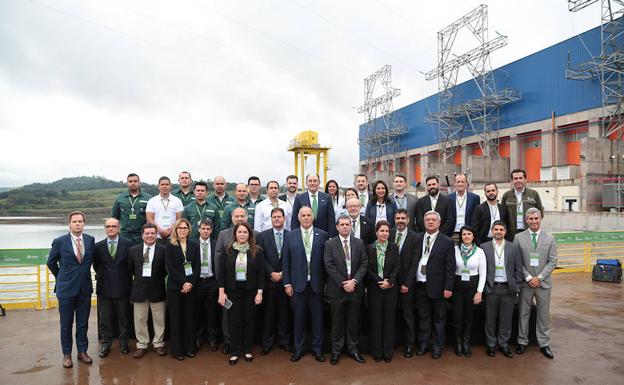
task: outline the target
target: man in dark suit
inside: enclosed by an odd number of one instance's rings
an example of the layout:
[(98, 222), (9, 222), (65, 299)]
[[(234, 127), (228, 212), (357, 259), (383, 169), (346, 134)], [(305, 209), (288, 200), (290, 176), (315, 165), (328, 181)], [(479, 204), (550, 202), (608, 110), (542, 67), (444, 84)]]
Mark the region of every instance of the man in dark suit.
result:
[(196, 313), (197, 339), (197, 347), (199, 348), (204, 341), (208, 343), (211, 351), (216, 351), (218, 348), (217, 342), (218, 332), (218, 284), (216, 278), (215, 258), (216, 242), (215, 238), (211, 237), (214, 224), (208, 219), (203, 219), (198, 226), (199, 232), (200, 259), (201, 267), (196, 293), (197, 309)]
[(480, 198), (477, 194), (467, 191), (469, 185), (466, 174), (455, 174), (454, 187), (455, 191), (448, 196), (451, 201), (451, 206), (453, 210), (453, 215), (455, 219), (454, 228), (452, 235), (453, 241), (457, 243), (460, 241), (460, 234), (459, 232), (462, 226), (467, 225), (472, 225), (473, 212), (480, 203)]
[(431, 342), (432, 356), (435, 360), (441, 357), (445, 341), (446, 307), (446, 299), (451, 298), (455, 277), (455, 269), (456, 265), (454, 248), (452, 240), (440, 232), (440, 214), (433, 210), (425, 213), (424, 218), (425, 233), (418, 234), (418, 241), (416, 245), (417, 259), (416, 264), (416, 288), (415, 292), (416, 302), (419, 313), (418, 339), (419, 345), (417, 355), (425, 354)]
[(294, 206), (294, 201), (297, 195), (298, 185), (298, 177), (295, 175), (289, 175), (286, 179), (286, 183), (285, 185), (286, 189), (285, 193), (278, 196), (278, 200), (279, 199), (286, 202), (290, 204), (291, 208)]
[(416, 205), (418, 198), (414, 195), (407, 192), (407, 180), (405, 176), (401, 174), (397, 174), (394, 178), (393, 183), (393, 193), (391, 197), (392, 201), (396, 204), (397, 209), (404, 209), (407, 211), (410, 222), (409, 226), (413, 231), (415, 228), (415, 223), (414, 219), (416, 214)]
[(87, 331), (91, 305), (91, 297), (93, 290), (90, 270), (92, 265), (95, 242), (93, 237), (83, 233), (86, 218), (84, 212), (74, 211), (69, 214), (68, 219), (70, 232), (53, 240), (47, 263), (48, 267), (57, 280), (55, 289), (58, 301), (60, 316), (61, 340), (63, 355), (63, 367), (68, 368), (73, 366), (71, 354), (73, 345), (72, 334), (74, 315), (76, 319), (76, 342), (78, 353), (77, 357), (79, 361), (90, 365), (93, 361), (87, 353), (88, 345)]
[(404, 357), (409, 358), (413, 357), (416, 337), (416, 329), (414, 313), (414, 290), (415, 292), (414, 280), (416, 272), (417, 248), (417, 234), (409, 228), (410, 217), (407, 210), (399, 208), (395, 214), (395, 222), (396, 228), (391, 232), (389, 240), (395, 243), (399, 248), (400, 267), (397, 282), (400, 287), (400, 300), (405, 327), (405, 346)]
[[(498, 219), (492, 226), (493, 240), (481, 245), (487, 260), (487, 273), (485, 290), (486, 296), (486, 323), (485, 327), (487, 351), (488, 356), (494, 357), (497, 343), (501, 352), (508, 358), (514, 357), (508, 345), (512, 329), (512, 318), (514, 306), (522, 279), (522, 265), (520, 257), (512, 246), (512, 242), (505, 242), (507, 225)], [(498, 337), (496, 333), (497, 321), (498, 319)]]
[(293, 299), (293, 314), (295, 351), (289, 360), (293, 362), (299, 361), (304, 355), (305, 326), (308, 310), (310, 315), (312, 334), (311, 348), (317, 361), (324, 362), (326, 357), (322, 354), (323, 332), (323, 293), (324, 289), (323, 280), (323, 261), (324, 247), (328, 236), (326, 232), (313, 226), (313, 217), (312, 208), (303, 206), (298, 212), (298, 221), (301, 227), (291, 230), (285, 237), (282, 256), (283, 282), (286, 294)]
[(328, 194), (319, 191), (319, 177), (315, 174), (309, 174), (306, 178), (306, 183), (308, 190), (297, 196), (293, 205), (291, 229), (294, 230), (300, 226), (298, 217), (298, 213), (301, 207), (306, 206), (312, 208), (314, 219), (314, 227), (321, 229), (329, 234), (330, 237), (335, 235), (336, 231), (334, 224), (335, 222), (335, 215), (333, 205)]
[(339, 235), (326, 242), (324, 253), (324, 264), (328, 277), (326, 292), (329, 298), (332, 316), (332, 355), (330, 361), (332, 365), (337, 364), (345, 343), (345, 327), (348, 353), (357, 363), (365, 363), (364, 358), (358, 353), (358, 330), (360, 309), (364, 293), (364, 280), (368, 266), (368, 259), (363, 241), (351, 236), (351, 219), (346, 216), (339, 216), (336, 227)]
[[(215, 247), (215, 259), (214, 263), (217, 274), (217, 281), (219, 278), (218, 274), (221, 272), (221, 261), (226, 261), (226, 256), (225, 254), (227, 246), (231, 243), (234, 238), (234, 234), (233, 230), (235, 225), (243, 222), (248, 223), (248, 214), (245, 208), (237, 207), (231, 213), (231, 226), (227, 228), (220, 230)], [(221, 324), (224, 341), (224, 345), (222, 350), (223, 354), (228, 354), (230, 351), (230, 340), (228, 314), (226, 307), (220, 307), (222, 312), (222, 324)], [(253, 229), (254, 239), (258, 239), (259, 233)]]
[(119, 235), (120, 229), (120, 222), (114, 218), (109, 218), (105, 223), (105, 230), (107, 237), (95, 245), (93, 264), (96, 274), (97, 284), (96, 289), (99, 313), (102, 324), (102, 340), (99, 354), (102, 359), (110, 353), (113, 337), (113, 321), (116, 317), (118, 322), (119, 338), (121, 353), (125, 355), (129, 353), (128, 342), (128, 335), (130, 311), (129, 301), (131, 282), (131, 277), (129, 266), (128, 252), (131, 245), (131, 241)]
[(133, 279), (131, 294), (130, 298), (134, 305), (134, 325), (137, 342), (134, 357), (139, 358), (143, 357), (147, 351), (149, 343), (148, 316), (151, 310), (154, 333), (152, 344), (157, 355), (162, 356), (166, 355), (164, 340), (166, 308), (165, 301), (166, 297), (165, 278), (167, 274), (165, 264), (166, 246), (157, 243), (157, 226), (153, 224), (145, 224), (142, 229), (143, 244), (132, 246), (129, 251), (129, 266)]
[(266, 230), (260, 233), (258, 239), (258, 243), (262, 248), (264, 252), (264, 256), (266, 279), (266, 283), (264, 299), (264, 324), (261, 355), (266, 355), (272, 350), (275, 337), (276, 324), (277, 324), (278, 340), (278, 347), (290, 353), (290, 335), (288, 315), (288, 300), (283, 287), (283, 279), (282, 260), (284, 239), (288, 232), (284, 227), (285, 219), (285, 214), (283, 209), (277, 206), (271, 210), (271, 220), (272, 228)]
[[(509, 219), (506, 207), (496, 201), (498, 192), (496, 183), (488, 183), (484, 185), (484, 190), (486, 197), (486, 201), (477, 206), (473, 214), (472, 225), (477, 230), (477, 241), (479, 244), (491, 241), (493, 237), (492, 226), (495, 221), (499, 220), (503, 222), (506, 228), (509, 228)], [(510, 233), (506, 231), (505, 238), (511, 242), (514, 238)]]
[(426, 178), (426, 187), (428, 195), (419, 199), (416, 204), (416, 224), (417, 232), (425, 232), (424, 214), (432, 210), (439, 213), (441, 222), (439, 231), (443, 234), (450, 237), (454, 229), (455, 223), (454, 213), (450, 199), (439, 192), (439, 182), (437, 176), (430, 176)]
[(358, 195), (358, 199), (360, 200), (361, 210), (361, 215), (365, 215), (365, 211), (368, 206), (369, 201), (373, 198), (373, 194), (369, 190), (369, 185), (368, 178), (366, 174), (361, 173), (361, 174), (356, 175), (354, 182), (354, 186), (357, 191)]
[(345, 203), (351, 223), (351, 232), (354, 237), (362, 240), (367, 245), (373, 243), (376, 237), (375, 232), (375, 224), (361, 214), (360, 200), (352, 198)]

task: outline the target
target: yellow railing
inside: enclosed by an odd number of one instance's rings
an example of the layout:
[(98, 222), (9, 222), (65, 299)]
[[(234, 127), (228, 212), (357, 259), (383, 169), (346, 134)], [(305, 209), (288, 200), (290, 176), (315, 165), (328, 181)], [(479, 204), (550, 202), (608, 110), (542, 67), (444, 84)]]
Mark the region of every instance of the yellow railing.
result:
[(558, 250), (558, 259), (556, 273), (583, 272), (591, 272), (597, 259), (610, 259), (608, 258), (624, 259), (624, 242), (587, 242), (589, 243), (559, 245)]
[(41, 277), (41, 266), (0, 266), (0, 303), (7, 309), (27, 308), (42, 309)]

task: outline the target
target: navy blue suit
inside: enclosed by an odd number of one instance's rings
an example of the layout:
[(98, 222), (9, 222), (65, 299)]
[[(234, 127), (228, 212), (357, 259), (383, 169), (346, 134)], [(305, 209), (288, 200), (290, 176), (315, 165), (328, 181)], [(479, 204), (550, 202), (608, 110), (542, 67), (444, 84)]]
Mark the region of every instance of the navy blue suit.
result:
[[(391, 229), (395, 227), (395, 219), (394, 219), (397, 208), (395, 202), (387, 201), (385, 204), (385, 210), (386, 216), (385, 220), (389, 222)], [(377, 201), (371, 199), (368, 203), (365, 212), (364, 216), (375, 224), (377, 215)]]
[(284, 238), (283, 252), (282, 256), (283, 282), (284, 286), (291, 285), (293, 289), (294, 327), (294, 339), (296, 352), (303, 352), (304, 346), (306, 310), (310, 312), (312, 331), (312, 350), (317, 354), (321, 353), (323, 334), (322, 300), (324, 287), (323, 280), (324, 273), (323, 266), (324, 245), (328, 238), (327, 232), (313, 226), (311, 258), (310, 263), (310, 281), (308, 281), (308, 265), (303, 240), (302, 230), (298, 228), (290, 231)]
[(72, 351), (72, 333), (74, 314), (76, 319), (76, 343), (78, 352), (86, 353), (88, 348), (87, 334), (93, 288), (91, 277), (91, 268), (95, 246), (95, 241), (93, 237), (82, 233), (84, 251), (82, 262), (79, 263), (72, 245), (72, 236), (68, 233), (53, 240), (47, 264), (56, 279), (56, 285), (55, 289), (59, 305), (62, 350), (64, 355), (69, 355)]
[[(321, 191), (317, 191), (317, 214), (314, 219), (313, 226), (322, 230), (328, 233), (329, 237), (332, 237), (337, 235), (335, 215), (333, 204), (329, 195)], [(308, 190), (302, 193), (297, 195), (294, 201), (292, 213), (291, 230), (299, 228), (300, 226), (298, 218), (298, 212), (302, 206), (312, 207)]]
[[(469, 225), (473, 226), (472, 221), (472, 215), (477, 206), (480, 204), (480, 198), (477, 194), (470, 192), (466, 191), (467, 196), (465, 197), (466, 201), (465, 203), (466, 207), (464, 222), (465, 225)], [(457, 194), (458, 193), (454, 192), (448, 195), (448, 196), (452, 203), (452, 208), (454, 215), (455, 223), (453, 223), (453, 231), (456, 225), (457, 217)]]

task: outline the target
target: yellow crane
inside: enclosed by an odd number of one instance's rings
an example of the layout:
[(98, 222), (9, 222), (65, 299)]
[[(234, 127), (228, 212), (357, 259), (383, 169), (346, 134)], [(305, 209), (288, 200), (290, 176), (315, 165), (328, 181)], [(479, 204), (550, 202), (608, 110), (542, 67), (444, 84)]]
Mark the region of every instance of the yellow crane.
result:
[[(328, 152), (331, 147), (323, 147), (318, 142), (318, 132), (309, 130), (300, 133), (291, 141), (288, 147), (288, 151), (294, 152), (294, 175), (297, 175), (300, 181), (300, 190), (303, 191), (305, 184), (305, 163), (308, 157), (312, 155), (316, 157), (316, 173), (321, 179), (321, 187), (327, 182), (328, 160)], [(322, 175), (321, 172), (321, 157), (323, 162)]]

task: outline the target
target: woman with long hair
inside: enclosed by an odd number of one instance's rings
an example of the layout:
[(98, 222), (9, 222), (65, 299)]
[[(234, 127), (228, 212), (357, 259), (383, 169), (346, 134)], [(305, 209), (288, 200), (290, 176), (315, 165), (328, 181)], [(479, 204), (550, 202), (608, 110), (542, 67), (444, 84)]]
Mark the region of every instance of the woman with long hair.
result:
[(338, 183), (334, 180), (328, 180), (325, 186), (325, 193), (329, 194), (333, 205), (335, 216), (336, 221), (340, 214), (340, 210), (344, 207), (344, 198), (340, 194), (340, 189)]
[(392, 229), (394, 226), (394, 216), (397, 209), (395, 203), (390, 198), (387, 184), (383, 180), (379, 180), (373, 183), (373, 196), (369, 201), (365, 211), (365, 217), (376, 223), (382, 220), (387, 221)]

